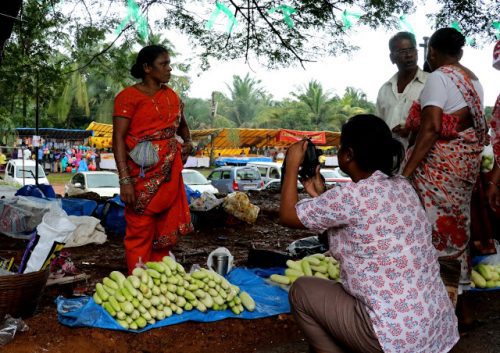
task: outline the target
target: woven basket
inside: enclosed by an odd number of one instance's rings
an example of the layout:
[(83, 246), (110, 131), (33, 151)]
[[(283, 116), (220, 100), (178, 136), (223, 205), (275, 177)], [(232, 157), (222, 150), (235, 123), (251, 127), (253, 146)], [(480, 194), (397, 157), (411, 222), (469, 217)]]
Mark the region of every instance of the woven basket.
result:
[(46, 284), (50, 271), (49, 267), (45, 270), (24, 274), (0, 276), (0, 322), (7, 313), (13, 317), (19, 317), (26, 318), (33, 315), (36, 309)]

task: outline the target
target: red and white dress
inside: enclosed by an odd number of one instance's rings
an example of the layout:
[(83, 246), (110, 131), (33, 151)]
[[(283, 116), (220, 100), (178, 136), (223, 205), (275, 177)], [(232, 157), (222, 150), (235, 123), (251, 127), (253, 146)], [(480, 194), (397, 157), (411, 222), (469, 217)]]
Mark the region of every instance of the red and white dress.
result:
[(385, 352), (432, 353), (447, 352), (458, 342), (459, 336), (454, 308), (441, 279), (436, 250), (432, 243), (430, 223), (415, 191), (409, 181), (400, 176), (390, 177), (377, 170), (368, 178), (355, 183), (351, 182), (342, 187), (333, 188), (318, 197), (300, 201), (296, 207), (298, 217), (307, 228), (321, 231), (328, 230), (331, 254), (340, 261), (342, 283), (346, 291), (365, 304), (381, 346)]

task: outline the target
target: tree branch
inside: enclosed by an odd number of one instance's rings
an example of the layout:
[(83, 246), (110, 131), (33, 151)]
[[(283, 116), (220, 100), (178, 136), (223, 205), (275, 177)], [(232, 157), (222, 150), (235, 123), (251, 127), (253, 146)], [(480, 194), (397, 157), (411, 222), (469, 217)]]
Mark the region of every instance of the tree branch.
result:
[(305, 69), (304, 62), (310, 62), (310, 60), (303, 59), (291, 46), (287, 43), (286, 42), (281, 35), (281, 34), (275, 27), (268, 19), (264, 13), (262, 11), (261, 7), (258, 5), (256, 0), (252, 0), (252, 1), (256, 7), (256, 8), (260, 15), (269, 26), (271, 28), (272, 32), (276, 34), (283, 46), (291, 52), (300, 63), (301, 67)]

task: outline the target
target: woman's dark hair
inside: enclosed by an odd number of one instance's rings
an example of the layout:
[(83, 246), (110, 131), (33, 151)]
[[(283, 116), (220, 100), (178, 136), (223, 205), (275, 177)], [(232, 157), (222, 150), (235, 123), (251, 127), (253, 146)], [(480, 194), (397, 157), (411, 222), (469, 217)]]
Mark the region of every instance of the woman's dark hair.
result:
[(465, 37), (457, 30), (453, 28), (447, 27), (449, 28), (441, 28), (434, 32), (429, 41), (429, 46), (444, 54), (454, 57), (460, 56), (461, 51), (466, 42)]
[(130, 71), (131, 75), (135, 78), (140, 79), (144, 78), (145, 73), (144, 70), (144, 64), (147, 64), (151, 66), (158, 56), (164, 53), (168, 53), (168, 50), (164, 46), (158, 45), (151, 45), (145, 47), (141, 49), (137, 56), (135, 64), (132, 67)]
[(372, 171), (379, 170), (389, 176), (391, 176), (399, 170), (403, 157), (404, 153), (403, 145), (393, 137), (391, 131), (385, 122), (380, 118), (371, 114), (361, 114), (351, 118), (343, 125), (340, 138), (341, 149), (351, 148), (353, 152), (354, 158), (361, 169), (365, 171)]

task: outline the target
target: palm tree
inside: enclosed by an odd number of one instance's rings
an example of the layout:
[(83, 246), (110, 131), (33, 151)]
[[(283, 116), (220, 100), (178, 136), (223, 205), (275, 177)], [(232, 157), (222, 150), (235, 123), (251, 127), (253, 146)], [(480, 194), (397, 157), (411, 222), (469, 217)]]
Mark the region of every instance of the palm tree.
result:
[(263, 89), (259, 87), (261, 81), (250, 78), (248, 72), (243, 79), (238, 75), (234, 75), (233, 78), (232, 86), (226, 85), (229, 89), (231, 98), (230, 109), (228, 117), (231, 120), (239, 127), (247, 127), (252, 125), (252, 119), (254, 119), (262, 103), (266, 101), (266, 95)]
[(314, 127), (319, 128), (325, 124), (328, 120), (328, 116), (329, 103), (331, 100), (327, 92), (324, 92), (322, 84), (315, 80), (311, 80), (304, 88), (302, 92), (298, 94), (294, 93), (291, 94), (308, 107), (311, 122)]

